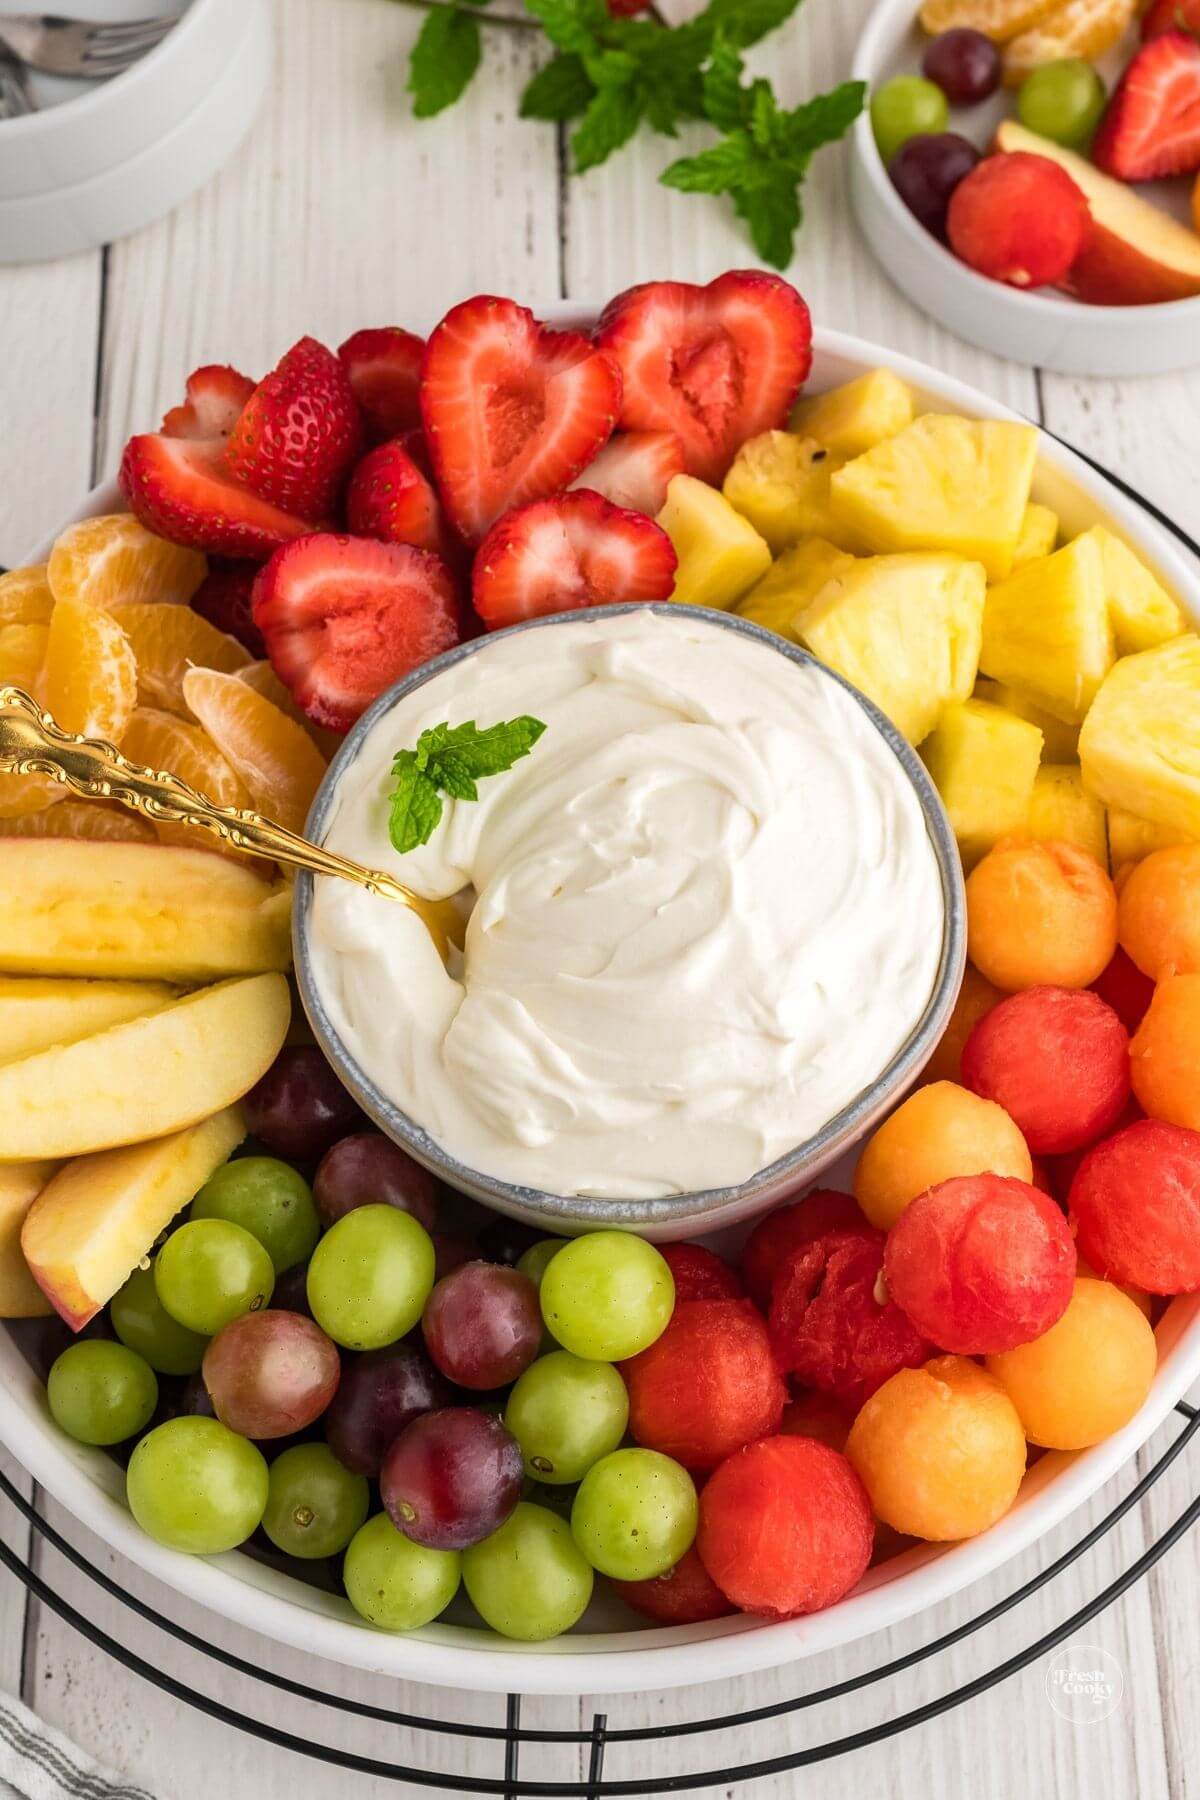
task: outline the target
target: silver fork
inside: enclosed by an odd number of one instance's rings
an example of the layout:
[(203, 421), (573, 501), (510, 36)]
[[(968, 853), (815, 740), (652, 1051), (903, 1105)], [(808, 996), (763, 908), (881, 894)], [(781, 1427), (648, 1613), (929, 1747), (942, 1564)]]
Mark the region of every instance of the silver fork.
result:
[(143, 19), (111, 22), (78, 20), (58, 15), (0, 14), (0, 43), (28, 67), (47, 73), (65, 77), (104, 78), (119, 74), (155, 46), (179, 21), (178, 13)]
[(20, 63), (8, 52), (0, 46), (0, 120), (16, 118), (36, 111), (36, 104)]

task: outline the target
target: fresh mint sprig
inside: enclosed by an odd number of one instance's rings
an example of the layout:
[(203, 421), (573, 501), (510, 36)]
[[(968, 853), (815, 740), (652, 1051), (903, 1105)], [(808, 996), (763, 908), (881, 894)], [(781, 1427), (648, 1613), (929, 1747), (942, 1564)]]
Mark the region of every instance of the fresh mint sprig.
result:
[(427, 843), (443, 817), (443, 793), (454, 799), (478, 801), (478, 780), (509, 771), (516, 762), (528, 755), (546, 728), (543, 722), (526, 715), (479, 730), (474, 721), (451, 727), (446, 721), (421, 733), (415, 749), (398, 751), (391, 766), (395, 781), (389, 805), (389, 836), (396, 851), (403, 853)]

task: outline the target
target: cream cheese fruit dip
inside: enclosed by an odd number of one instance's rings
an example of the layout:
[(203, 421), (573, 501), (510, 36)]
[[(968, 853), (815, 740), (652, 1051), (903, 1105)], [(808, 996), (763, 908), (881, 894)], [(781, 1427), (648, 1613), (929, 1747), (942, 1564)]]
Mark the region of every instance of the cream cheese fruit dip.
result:
[[(475, 889), (462, 959), (446, 969), (414, 914), (342, 880), (317, 879), (310, 920), (311, 973), (334, 1028), (362, 1072), (455, 1159), (490, 1176), (557, 1194), (644, 1199), (738, 1184), (809, 1138), (879, 1076), (916, 1027), (935, 986), (945, 926), (941, 879), (917, 794), (894, 753), (854, 698), (818, 666), (802, 666), (755, 637), (691, 616), (641, 610), (540, 626), (488, 641), (399, 701), (377, 721), (336, 787), (326, 845), (394, 875), (431, 899)], [(432, 725), (475, 720), (481, 728), (522, 713), (546, 723), (541, 740), (511, 771), (480, 783), (477, 802), (451, 801), (428, 843), (399, 856), (387, 836), (392, 757)]]

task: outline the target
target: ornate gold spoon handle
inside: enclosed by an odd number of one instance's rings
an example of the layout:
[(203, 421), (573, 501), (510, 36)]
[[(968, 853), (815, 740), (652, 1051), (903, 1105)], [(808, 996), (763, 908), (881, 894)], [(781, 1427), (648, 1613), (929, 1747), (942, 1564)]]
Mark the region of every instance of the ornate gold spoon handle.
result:
[(460, 936), (458, 916), (450, 902), (430, 902), (386, 874), (321, 848), (252, 811), (220, 807), (176, 776), (133, 764), (108, 742), (65, 733), (23, 688), (0, 685), (0, 771), (51, 777), (85, 797), (115, 801), (155, 821), (196, 825), (208, 830), (233, 849), (319, 874), (349, 879), (374, 893), (403, 903), (421, 918), (444, 961), (449, 939)]

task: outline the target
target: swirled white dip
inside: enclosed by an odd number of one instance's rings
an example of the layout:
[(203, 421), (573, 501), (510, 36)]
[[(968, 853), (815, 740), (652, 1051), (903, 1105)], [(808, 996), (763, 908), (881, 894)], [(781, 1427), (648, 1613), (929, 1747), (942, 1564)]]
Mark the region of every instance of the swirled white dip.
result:
[[(372, 1081), (458, 1160), (484, 1173), (556, 1193), (648, 1198), (738, 1183), (815, 1133), (882, 1072), (918, 1023), (935, 983), (944, 926), (938, 867), (916, 795), (895, 755), (853, 698), (820, 669), (800, 667), (765, 643), (697, 619), (640, 612), (545, 626), (495, 640), (407, 696), (376, 725), (339, 783), (327, 845), (395, 875), (430, 898), (476, 889), (461, 968), (447, 973), (416, 917), (341, 880), (319, 879), (310, 923), (314, 976), (340, 1038)], [(392, 756), (438, 722), (492, 724), (525, 712), (546, 722), (545, 735), (511, 772), (481, 781), (479, 802), (450, 802), (429, 844), (400, 857), (386, 832)]]

